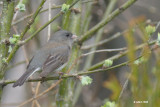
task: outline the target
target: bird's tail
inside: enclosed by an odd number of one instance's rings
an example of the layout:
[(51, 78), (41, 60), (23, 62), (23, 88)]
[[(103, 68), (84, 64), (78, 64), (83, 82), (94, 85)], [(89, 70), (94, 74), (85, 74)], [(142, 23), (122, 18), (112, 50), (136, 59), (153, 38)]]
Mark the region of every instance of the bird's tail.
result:
[(25, 72), (13, 85), (13, 87), (19, 86), (23, 85), (26, 80), (34, 73), (39, 70), (35, 69), (34, 70), (30, 70)]

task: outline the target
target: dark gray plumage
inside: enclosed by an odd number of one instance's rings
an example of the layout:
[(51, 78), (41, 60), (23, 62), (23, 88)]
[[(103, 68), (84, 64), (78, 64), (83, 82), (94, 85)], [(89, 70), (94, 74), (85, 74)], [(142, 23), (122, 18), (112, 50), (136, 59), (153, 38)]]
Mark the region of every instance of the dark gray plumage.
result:
[(59, 30), (61, 31), (57, 31), (54, 35), (53, 34), (47, 44), (43, 46), (40, 50), (38, 50), (31, 60), (27, 67), (27, 71), (13, 84), (13, 87), (19, 86), (23, 85), (23, 84), (31, 75), (37, 71), (42, 70), (42, 72), (40, 74), (41, 77), (46, 77), (50, 72), (59, 71), (65, 66), (69, 58), (71, 51), (73, 40), (76, 36), (69, 32), (64, 30)]

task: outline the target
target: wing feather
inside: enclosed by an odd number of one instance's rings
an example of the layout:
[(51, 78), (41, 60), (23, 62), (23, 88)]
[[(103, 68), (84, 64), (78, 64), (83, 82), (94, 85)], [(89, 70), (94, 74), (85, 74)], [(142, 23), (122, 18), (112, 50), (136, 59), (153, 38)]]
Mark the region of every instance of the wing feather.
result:
[(69, 51), (68, 53), (67, 49), (64, 50), (59, 52), (57, 52), (53, 54), (49, 55), (47, 59), (43, 65), (42, 70), (43, 70), (40, 75), (42, 77), (46, 77), (50, 72), (55, 71), (66, 63), (67, 63), (69, 56)]

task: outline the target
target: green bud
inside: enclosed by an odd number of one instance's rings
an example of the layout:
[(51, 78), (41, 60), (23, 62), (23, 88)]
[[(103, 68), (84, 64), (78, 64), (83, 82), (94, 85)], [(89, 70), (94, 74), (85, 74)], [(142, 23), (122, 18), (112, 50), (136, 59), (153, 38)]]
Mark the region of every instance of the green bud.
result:
[(26, 9), (25, 10), (25, 5), (21, 3), (20, 3), (16, 6), (16, 10), (17, 8), (20, 12), (24, 12)]
[(108, 59), (106, 60), (105, 60), (103, 65), (104, 67), (108, 67), (112, 66), (113, 62), (112, 60)]
[(15, 44), (17, 41), (17, 39), (15, 38), (10, 38), (9, 41), (11, 44)]
[(15, 38), (19, 39), (20, 37), (21, 36), (17, 34), (13, 34), (13, 38)]
[(7, 61), (6, 57), (5, 59), (4, 57), (2, 60), (3, 63), (6, 63)]
[(110, 101), (108, 101), (102, 106), (100, 107), (116, 107), (116, 103), (113, 101), (114, 102)]
[(148, 35), (150, 35), (156, 31), (156, 28), (154, 26), (148, 25), (145, 29)]
[(135, 61), (134, 60), (134, 64), (138, 65), (142, 63), (147, 61), (147, 59), (143, 57), (140, 58)]
[(86, 85), (88, 85), (92, 83), (92, 78), (91, 78), (88, 76), (81, 76), (81, 82), (83, 86)]
[(66, 12), (69, 10), (70, 5), (64, 4), (63, 3), (61, 10), (61, 11), (65, 13)]

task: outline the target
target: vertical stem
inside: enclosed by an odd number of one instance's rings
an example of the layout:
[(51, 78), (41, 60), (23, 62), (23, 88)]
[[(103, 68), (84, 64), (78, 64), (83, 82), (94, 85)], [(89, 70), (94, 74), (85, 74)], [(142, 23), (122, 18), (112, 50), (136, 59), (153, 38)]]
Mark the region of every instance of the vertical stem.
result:
[[(4, 40), (5, 42), (8, 38), (9, 40), (10, 34), (11, 25), (12, 21), (14, 12), (14, 1), (10, 2), (6, 2), (8, 1), (7, 0), (3, 1), (3, 8), (1, 17), (0, 22), (0, 81), (3, 77), (3, 73), (5, 70), (3, 66), (6, 62), (5, 61), (6, 58), (8, 54), (8, 47), (5, 43)], [(1, 87), (0, 90), (0, 98), (1, 100), (2, 89)]]
[[(105, 18), (106, 17), (111, 13), (114, 7), (117, 0), (110, 0), (108, 7), (108, 9), (107, 7), (103, 17)], [(97, 32), (96, 37), (96, 39), (94, 43), (96, 44), (97, 43), (101, 40), (103, 34), (104, 28), (102, 28)], [(85, 68), (86, 70), (88, 66), (89, 68), (90, 66), (95, 54), (92, 54), (88, 56), (87, 59), (87, 63), (84, 65), (86, 65)], [(97, 48), (97, 46), (94, 47), (90, 49), (92, 50), (90, 50), (91, 52), (96, 50)], [(102, 20), (103, 20), (103, 19), (102, 18)]]
[(92, 36), (93, 32), (94, 33), (108, 23), (114, 18), (121, 13), (131, 6), (131, 5), (137, 1), (138, 0), (128, 0), (127, 2), (123, 4), (120, 8), (116, 9), (113, 13), (112, 11), (112, 15), (111, 13), (108, 17), (104, 18), (104, 20), (102, 20), (97, 24), (89, 30), (86, 32), (85, 31), (85, 35), (84, 33), (80, 39), (79, 40), (80, 45), (81, 44), (85, 41)]
[[(73, 105), (73, 97), (74, 93), (73, 95), (75, 85), (75, 81), (74, 83), (73, 79), (65, 79), (60, 83), (59, 90), (59, 91), (57, 95), (57, 102), (56, 100), (57, 107), (72, 107)], [(63, 18), (63, 29), (65, 29), (69, 30), (73, 33), (76, 34), (80, 34), (80, 24), (77, 23), (79, 23), (81, 18), (80, 15), (74, 15), (72, 16), (71, 12), (69, 12), (65, 14)], [(68, 70), (71, 66), (78, 56), (79, 52), (78, 50), (79, 50), (78, 46), (74, 46), (72, 50), (72, 54), (69, 63), (68, 61), (68, 65), (64, 71), (64, 72), (68, 71)], [(76, 71), (77, 71), (75, 66), (70, 72), (72, 72), (72, 73)], [(71, 4), (74, 0), (68, 0), (67, 3)], [(75, 7), (80, 5), (82, 3), (77, 3), (75, 6)], [(72, 18), (72, 20), (69, 19)]]
[[(51, 0), (49, 0), (48, 3), (49, 7), (48, 12), (48, 21), (52, 20), (51, 19)], [(49, 41), (51, 34), (51, 24), (49, 24), (48, 27), (48, 37), (47, 41)]]
[(8, 47), (5, 43), (5, 41), (9, 39), (10, 35), (11, 23), (13, 18), (14, 10), (14, 1), (10, 2), (4, 1), (3, 3), (3, 7), (2, 14), (0, 22), (0, 43), (1, 41), (0, 46), (0, 69), (1, 75), (4, 70), (5, 69), (1, 66), (5, 63), (5, 60), (8, 54)]
[[(115, 4), (117, 0), (110, 0), (110, 2), (108, 6), (108, 9), (107, 7), (103, 17), (105, 18), (106, 17), (110, 14), (113, 9)], [(85, 65), (83, 69), (85, 70), (86, 69), (90, 67), (92, 63), (94, 56), (94, 54), (92, 54), (88, 56), (86, 60), (86, 63), (83, 65)], [(102, 28), (97, 32), (96, 36), (97, 34), (96, 39), (94, 43), (98, 43), (100, 40), (103, 34), (103, 32), (104, 28)], [(81, 91), (82, 85), (81, 87), (81, 83), (80, 82), (77, 86), (75, 93), (76, 92), (74, 95), (76, 95), (76, 97), (74, 99), (78, 99), (79, 95)], [(93, 47), (90, 51), (94, 51), (98, 48), (97, 47), (98, 46)], [(86, 15), (87, 16), (90, 16), (90, 13), (89, 15), (90, 11), (88, 11)], [(91, 5), (88, 6), (89, 10), (91, 10)], [(74, 102), (75, 105), (76, 101), (76, 100)], [(88, 25), (83, 24), (86, 26)], [(87, 30), (86, 28), (85, 32)], [(87, 17), (86, 18), (87, 21)]]
[[(22, 40), (24, 36), (30, 28), (30, 27), (34, 22), (35, 19), (39, 13), (43, 6), (43, 5), (46, 1), (47, 0), (42, 0), (39, 6), (34, 14), (32, 18), (28, 23), (24, 29), (20, 36), (20, 40)], [(6, 58), (6, 63), (1, 63), (0, 67), (0, 71), (3, 75), (5, 70), (7, 66), (7, 65), (11, 60), (15, 54), (16, 52), (19, 48), (20, 47), (19, 44), (16, 44), (9, 55), (8, 56), (7, 60)], [(7, 13), (8, 17), (9, 15), (7, 22), (7, 23), (11, 21), (9, 20), (13, 21), (12, 20), (11, 18), (10, 20), (11, 13), (12, 15), (12, 17), (13, 19), (14, 7), (14, 0), (12, 3), (11, 1), (8, 7), (8, 15)], [(12, 12), (13, 13), (10, 12), (11, 10), (9, 12), (9, 10), (12, 6), (13, 10), (12, 8)], [(11, 22), (10, 25), (11, 27)], [(13, 6), (12, 5), (13, 2)], [(5, 27), (4, 25), (3, 27)]]
[[(81, 33), (82, 33), (86, 32), (89, 28), (90, 23), (91, 19), (91, 13), (92, 7), (92, 3), (87, 3), (85, 7), (86, 7), (85, 11), (86, 10), (84, 18), (80, 21), (83, 21), (80, 23), (84, 23), (80, 26), (82, 26), (81, 29)], [(82, 86), (80, 82), (79, 82), (76, 87), (74, 91), (73, 105), (74, 107), (78, 99), (81, 92)], [(88, 63), (90, 63), (87, 59), (86, 62), (84, 65), (85, 67), (84, 66), (83, 70), (86, 68), (88, 68)]]
[[(62, 25), (63, 29), (68, 30), (69, 30), (70, 19), (71, 11), (68, 11), (68, 13), (67, 11), (63, 17)], [(72, 3), (73, 3), (74, 0), (67, 0), (66, 3), (68, 5)]]

